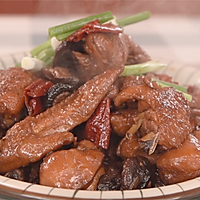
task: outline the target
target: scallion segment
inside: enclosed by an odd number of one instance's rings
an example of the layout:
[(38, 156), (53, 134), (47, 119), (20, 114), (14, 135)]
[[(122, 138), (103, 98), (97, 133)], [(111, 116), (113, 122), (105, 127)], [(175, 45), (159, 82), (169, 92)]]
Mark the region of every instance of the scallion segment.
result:
[(126, 65), (123, 72), (122, 72), (120, 76), (139, 75), (141, 75), (149, 72), (153, 72), (164, 68), (168, 65), (167, 64), (158, 62), (156, 61), (149, 61), (144, 63), (131, 65)]
[[(49, 39), (45, 42), (36, 47), (30, 51), (31, 57), (44, 62), (46, 65), (47, 66), (51, 63), (55, 54), (55, 50), (59, 45), (62, 42), (58, 41), (55, 37), (53, 37)], [(30, 64), (32, 62), (26, 62)]]
[(56, 37), (58, 41), (62, 41), (66, 39), (76, 31), (71, 31), (69, 32), (56, 35)]
[(163, 81), (161, 80), (152, 78), (151, 81), (155, 81), (162, 87), (171, 87), (175, 88), (178, 92), (180, 92), (190, 101), (192, 100), (192, 96), (187, 93), (187, 88), (186, 86), (182, 86), (177, 84), (172, 83)]
[(169, 87), (173, 87), (178, 90), (182, 92), (187, 93), (187, 91), (188, 87), (180, 85), (173, 83), (168, 82), (157, 79), (152, 78), (151, 81), (156, 81), (157, 83), (165, 85)]
[(34, 57), (38, 55), (39, 53), (48, 48), (51, 47), (51, 39), (48, 39), (48, 40), (41, 44), (36, 47), (30, 51), (31, 56)]
[(37, 71), (38, 71), (45, 67), (46, 65), (46, 63), (36, 58), (29, 57), (25, 57), (22, 59), (21, 66), (22, 68), (26, 70)]
[[(99, 19), (100, 23), (104, 23), (110, 21), (114, 19), (114, 17), (110, 11), (109, 11), (101, 13), (77, 20), (67, 23), (52, 27), (49, 28), (48, 33), (49, 31), (49, 36), (50, 38), (45, 42), (39, 45), (30, 51), (30, 53), (32, 57), (40, 60), (46, 63), (47, 67), (49, 65), (52, 58), (58, 45), (62, 41), (66, 39), (77, 30), (85, 25), (90, 22), (96, 19)], [(127, 25), (141, 21), (150, 17), (150, 12), (146, 11), (146, 12), (139, 13), (128, 17), (117, 20), (117, 24), (122, 27), (126, 26)]]
[(116, 20), (116, 21), (118, 25), (118, 26), (122, 27), (135, 23), (148, 19), (151, 15), (152, 14), (148, 11), (144, 11), (146, 12), (143, 12), (133, 15), (123, 18)]
[(67, 23), (52, 27), (49, 28), (48, 33), (49, 31), (49, 36), (51, 37), (59, 35), (65, 33), (77, 30), (85, 25), (90, 22), (96, 19), (99, 19), (100, 23), (104, 23), (114, 18), (114, 17), (110, 11), (106, 11), (108, 12), (105, 12), (95, 15), (84, 18)]

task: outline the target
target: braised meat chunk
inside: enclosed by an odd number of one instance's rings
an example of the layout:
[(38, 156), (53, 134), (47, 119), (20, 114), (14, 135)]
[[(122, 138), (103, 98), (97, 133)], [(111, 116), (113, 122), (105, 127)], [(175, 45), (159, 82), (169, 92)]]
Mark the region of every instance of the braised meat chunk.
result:
[[(118, 22), (122, 28), (110, 22), (101, 24), (99, 18), (84, 25), (77, 30), (72, 26), (73, 33), (61, 42), (61, 38), (66, 34), (58, 33), (61, 25), (48, 30), (51, 38), (34, 51), (42, 50), (38, 55), (42, 61), (38, 63), (37, 55), (33, 56), (32, 50), (30, 59), (34, 66), (29, 67), (27, 71), (19, 67), (14, 67), (4, 71), (0, 70), (0, 174), (10, 178), (46, 186), (63, 188), (71, 190), (97, 190), (101, 191), (110, 190), (129, 190), (149, 188), (172, 184), (188, 180), (200, 176), (200, 89), (195, 86), (184, 87), (177, 84), (170, 75), (153, 72), (165, 64), (153, 62), (148, 54), (127, 35), (123, 31), (123, 25)], [(27, 58), (26, 67), (23, 59), (21, 66), (27, 69), (29, 63)], [(85, 19), (78, 22), (85, 23)], [(45, 67), (46, 60), (49, 64)], [(52, 36), (50, 30), (54, 30)], [(68, 25), (64, 24), (66, 30)], [(42, 48), (48, 46), (47, 50)], [(54, 41), (59, 43), (54, 45)], [(43, 62), (42, 66), (37, 66)]]
[(157, 163), (158, 171), (162, 181), (166, 184), (172, 184), (180, 182), (194, 178), (198, 176), (200, 176), (200, 142), (195, 136), (191, 135), (190, 134), (184, 142), (182, 146), (176, 149), (172, 149), (163, 154), (158, 160)]
[(94, 177), (101, 165), (104, 156), (102, 152), (94, 149), (85, 149), (81, 150), (77, 149), (71, 149), (67, 150), (63, 150), (55, 152), (46, 157), (41, 165), (40, 170), (40, 184), (55, 187), (60, 187), (70, 189), (85, 189), (92, 181)]
[(123, 70), (123, 67), (109, 70), (89, 81), (82, 86), (67, 99), (64, 100), (35, 117), (28, 117), (16, 124), (7, 132), (5, 137), (0, 142), (0, 172), (3, 173), (13, 170), (16, 168), (27, 165), (31, 162), (36, 162), (51, 151), (59, 148), (63, 145), (71, 144), (74, 140), (74, 137), (72, 133), (68, 132), (78, 125), (88, 120), (99, 104), (105, 96), (116, 79)]
[(7, 70), (0, 70), (0, 127), (4, 129), (10, 128), (13, 124), (21, 119), (22, 111), (24, 107), (24, 90), (33, 80), (33, 76), (31, 72), (23, 70), (23, 69), (18, 67), (14, 67)]
[(103, 72), (107, 69), (113, 68), (117, 66), (124, 66), (128, 61), (128, 64), (132, 64), (144, 62), (149, 61), (150, 59), (146, 52), (133, 42), (131, 38), (127, 35), (123, 33), (119, 32), (113, 33), (114, 32), (104, 33), (99, 31), (95, 32), (95, 31), (85, 36), (85, 42), (81, 41), (76, 42), (70, 41), (63, 41), (59, 48), (57, 50), (54, 60), (53, 66), (55, 67), (60, 66), (68, 69), (70, 73), (78, 77), (80, 82), (84, 82), (92, 78), (96, 75)]
[(149, 154), (153, 153), (158, 143), (164, 150), (170, 149), (174, 147), (179, 147), (186, 138), (192, 131), (192, 127), (190, 121), (190, 104), (188, 100), (184, 97), (182, 93), (178, 92), (172, 87), (165, 87), (163, 88), (155, 82), (148, 82), (143, 84), (130, 86), (124, 89), (119, 93), (115, 99), (115, 105), (118, 106), (123, 103), (127, 101), (133, 101), (138, 100), (138, 112), (144, 112), (144, 116), (139, 132), (140, 130), (141, 141), (147, 141), (151, 140), (152, 142), (149, 149)]
[(122, 110), (118, 110), (111, 113), (111, 125), (113, 130), (116, 134), (120, 136), (124, 136), (126, 133), (130, 128), (133, 124), (137, 123), (135, 118), (138, 114), (138, 110), (136, 109), (120, 109)]
[(191, 111), (191, 123), (193, 126), (193, 130), (195, 131), (199, 131), (200, 129), (200, 100), (199, 102), (200, 96), (200, 88), (197, 86), (189, 86), (188, 88), (188, 92), (191, 96), (192, 94), (192, 100), (190, 105)]
[(129, 52), (128, 57), (126, 63), (126, 65), (136, 64), (139, 63), (143, 63), (151, 60), (150, 56), (138, 45), (133, 41), (131, 37), (129, 37)]
[[(78, 45), (73, 42), (69, 42), (63, 41), (55, 56), (54, 61), (54, 67), (59, 66), (63, 67), (68, 68), (70, 73), (73, 74), (79, 78), (80, 82), (85, 82), (88, 80), (110, 68), (121, 66), (123, 66), (127, 59), (128, 53), (128, 37), (122, 34), (112, 34), (94, 33), (90, 33), (85, 39), (85, 44), (80, 43), (81, 47), (75, 48), (72, 46)], [(83, 50), (81, 50), (83, 45)]]

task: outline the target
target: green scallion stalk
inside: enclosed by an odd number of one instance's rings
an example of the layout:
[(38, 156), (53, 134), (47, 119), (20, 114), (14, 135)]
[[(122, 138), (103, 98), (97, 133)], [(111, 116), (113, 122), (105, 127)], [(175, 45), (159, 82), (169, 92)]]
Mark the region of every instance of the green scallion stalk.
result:
[(188, 87), (180, 85), (173, 83), (168, 82), (157, 79), (152, 78), (151, 81), (155, 81), (160, 84), (163, 84), (169, 87), (173, 87), (178, 90), (182, 92), (187, 93), (187, 91)]
[(21, 67), (21, 61), (20, 63), (16, 63), (15, 67), (16, 66), (17, 67)]
[(41, 51), (37, 56), (34, 57), (42, 61), (44, 61), (46, 57), (45, 50)]
[(55, 52), (55, 49), (54, 51), (51, 47), (47, 49), (45, 49), (44, 53), (45, 51), (46, 56), (50, 57), (54, 56)]
[(41, 44), (36, 47), (30, 51), (30, 53), (32, 56), (33, 57), (37, 56), (39, 53), (48, 48), (51, 47), (51, 39), (48, 39), (48, 40)]
[(77, 20), (67, 23), (52, 27), (49, 28), (48, 32), (50, 37), (57, 36), (57, 35), (72, 31), (77, 30), (85, 25), (90, 22), (96, 19), (99, 19), (100, 23), (104, 23), (108, 21), (113, 19), (114, 17), (110, 11), (108, 11), (106, 12), (91, 16)]
[(47, 67), (50, 63), (49, 62), (53, 60), (48, 58), (53, 58), (55, 53), (55, 52), (51, 47), (49, 48), (48, 48), (40, 52), (36, 57), (38, 59), (46, 63)]
[(118, 26), (122, 27), (135, 23), (148, 19), (151, 15), (152, 14), (148, 11), (144, 11), (146, 12), (143, 12), (133, 15), (123, 18), (116, 20), (116, 21), (118, 25)]
[(190, 101), (192, 101), (192, 96), (186, 93), (182, 92), (185, 97)]
[(156, 62), (158, 61), (149, 61), (144, 63), (132, 65), (126, 65), (123, 72), (122, 72), (120, 76), (139, 75), (141, 75), (149, 72), (153, 72), (161, 69), (166, 67), (167, 65), (167, 64)]
[[(36, 58), (43, 61), (48, 65), (48, 64), (54, 55), (55, 53), (51, 45), (51, 39), (54, 35), (58, 41), (61, 41), (67, 38), (77, 30), (85, 25), (90, 22), (96, 19), (99, 19), (100, 23), (104, 23), (114, 19), (114, 17), (110, 11), (108, 11), (102, 13), (84, 18), (74, 21), (49, 28), (48, 32), (49, 32), (50, 39), (31, 50), (30, 53), (33, 58)], [(128, 25), (134, 23), (147, 19), (150, 17), (150, 12), (146, 11), (146, 12), (139, 13), (134, 15), (117, 20), (116, 20), (119, 26), (123, 27)], [(133, 66), (127, 66), (126, 65), (125, 70), (122, 74), (123, 75), (127, 73), (129, 74), (132, 69), (131, 69)], [(143, 71), (137, 74), (143, 74), (146, 69), (145, 70), (145, 66), (142, 70)], [(160, 69), (161, 68), (160, 63), (157, 67)], [(141, 67), (140, 68), (139, 66), (138, 71), (140, 71)], [(137, 66), (134, 66), (135, 67), (137, 68)]]
[(47, 57), (45, 61), (46, 65), (47, 66), (48, 66), (52, 63), (53, 59), (53, 57)]
[(59, 41), (63, 41), (64, 40), (74, 33), (76, 31), (72, 31), (70, 32), (64, 33), (56, 35), (56, 39)]
[(192, 100), (192, 96), (189, 94), (187, 94), (187, 87), (185, 86), (183, 86), (176, 84), (168, 82), (167, 82), (160, 80), (152, 78), (151, 81), (155, 81), (162, 87), (171, 87), (175, 88), (178, 92), (180, 92), (190, 101)]

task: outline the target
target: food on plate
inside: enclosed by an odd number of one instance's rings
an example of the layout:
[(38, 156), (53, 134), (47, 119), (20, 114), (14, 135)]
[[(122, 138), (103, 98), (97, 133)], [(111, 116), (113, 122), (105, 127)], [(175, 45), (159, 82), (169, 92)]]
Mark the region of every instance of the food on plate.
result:
[(48, 40), (31, 51), (30, 56), (22, 59), (21, 67), (13, 67), (4, 71), (0, 70), (1, 99), (1, 108), (0, 173), (4, 176), (47, 186), (71, 189), (98, 190), (128, 190), (161, 186), (180, 182), (200, 176), (200, 110), (199, 99), (200, 89), (195, 86), (182, 86), (173, 81), (173, 77), (158, 71), (167, 65), (153, 60), (149, 54), (144, 50), (129, 36), (125, 32), (123, 27), (132, 23), (146, 19), (150, 16), (149, 12), (140, 13), (130, 17), (112, 21), (114, 17), (110, 11), (50, 28)]
[(14, 123), (19, 121), (24, 116), (23, 112), (24, 108), (24, 102), (25, 102), (23, 94), (25, 88), (33, 82), (33, 75), (31, 72), (23, 70), (22, 68), (18, 68), (16, 67), (11, 69), (5, 70), (6, 71), (2, 70), (0, 72), (1, 73), (0, 80), (0, 113), (1, 117), (0, 122), (0, 126), (2, 129), (6, 129), (11, 127)]

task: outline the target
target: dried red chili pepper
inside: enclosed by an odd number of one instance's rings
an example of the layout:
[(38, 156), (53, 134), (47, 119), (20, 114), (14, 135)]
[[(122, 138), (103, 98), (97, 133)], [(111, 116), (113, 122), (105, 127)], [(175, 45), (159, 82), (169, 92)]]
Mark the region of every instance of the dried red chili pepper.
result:
[(30, 85), (25, 88), (24, 92), (25, 100), (25, 104), (27, 108), (28, 112), (29, 115), (33, 116), (42, 112), (43, 110), (44, 112), (45, 106), (43, 105), (43, 101), (45, 96), (50, 88), (51, 87), (53, 86), (53, 83), (49, 81), (46, 81), (42, 79), (38, 79)]
[(111, 131), (110, 118), (110, 104), (111, 102), (109, 98), (107, 96), (99, 105), (94, 113), (91, 117), (87, 122), (86, 127), (86, 139), (90, 140), (90, 141), (94, 142), (95, 145), (104, 149), (108, 149), (110, 138)]
[(96, 32), (107, 33), (122, 33), (123, 31), (122, 27), (116, 26), (110, 23), (101, 25), (98, 19), (95, 20), (90, 22), (81, 28), (76, 31), (71, 35), (67, 38), (67, 41), (72, 41), (77, 42), (84, 38), (87, 34)]

